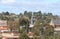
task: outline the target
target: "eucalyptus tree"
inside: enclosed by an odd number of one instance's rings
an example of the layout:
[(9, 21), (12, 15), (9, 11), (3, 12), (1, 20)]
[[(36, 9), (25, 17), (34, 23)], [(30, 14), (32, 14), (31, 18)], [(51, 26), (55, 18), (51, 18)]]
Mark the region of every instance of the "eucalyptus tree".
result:
[(31, 19), (32, 13), (31, 11), (27, 12), (28, 11), (24, 11), (24, 15), (28, 17), (30, 18), (28, 19)]
[[(26, 37), (29, 30), (29, 18), (25, 16), (23, 16), (19, 18), (19, 33), (20, 37), (18, 38), (22, 39), (26, 39), (28, 37)], [(21, 28), (23, 29), (20, 29)]]
[(25, 16), (23, 16), (19, 18), (19, 27), (25, 27), (25, 28), (28, 33), (29, 23), (29, 18)]

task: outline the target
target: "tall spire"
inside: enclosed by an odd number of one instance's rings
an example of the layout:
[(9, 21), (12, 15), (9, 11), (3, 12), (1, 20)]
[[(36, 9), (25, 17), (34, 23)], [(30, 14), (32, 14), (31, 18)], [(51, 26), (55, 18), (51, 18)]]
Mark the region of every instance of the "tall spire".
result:
[(33, 14), (32, 12), (31, 20), (31, 24), (33, 24)]
[(32, 12), (31, 21), (30, 26), (28, 27), (33, 27), (34, 26), (33, 23), (34, 25), (33, 20), (33, 14)]

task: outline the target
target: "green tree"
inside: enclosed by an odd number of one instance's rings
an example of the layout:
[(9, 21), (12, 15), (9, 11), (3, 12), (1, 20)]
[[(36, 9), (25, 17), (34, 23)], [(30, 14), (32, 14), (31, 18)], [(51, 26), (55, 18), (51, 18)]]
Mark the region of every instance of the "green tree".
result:
[(31, 19), (32, 13), (33, 12), (29, 12), (25, 11), (24, 14), (26, 16), (30, 19)]
[(9, 14), (8, 10), (5, 14), (5, 15), (9, 15)]
[(42, 20), (38, 20), (34, 26), (33, 30), (36, 36), (37, 34), (37, 36), (41, 35), (41, 37), (44, 36), (42, 37), (47, 36), (52, 36), (54, 33), (53, 34), (54, 30), (53, 26), (49, 25), (49, 23), (46, 23)]
[[(22, 16), (21, 18), (19, 18), (19, 33), (21, 33), (20, 36), (21, 36), (21, 34), (23, 34), (25, 32), (25, 34), (27, 34), (29, 30), (29, 18), (25, 16)], [(21, 31), (20, 27), (26, 26), (23, 28), (23, 31)], [(25, 28), (25, 29), (24, 29)], [(22, 32), (22, 33), (21, 32)], [(22, 37), (23, 38), (23, 37)]]
[(28, 35), (26, 33), (22, 33), (20, 36), (20, 39), (29, 39)]
[(41, 19), (42, 17), (42, 12), (40, 11), (36, 12), (34, 12), (34, 15), (37, 20)]

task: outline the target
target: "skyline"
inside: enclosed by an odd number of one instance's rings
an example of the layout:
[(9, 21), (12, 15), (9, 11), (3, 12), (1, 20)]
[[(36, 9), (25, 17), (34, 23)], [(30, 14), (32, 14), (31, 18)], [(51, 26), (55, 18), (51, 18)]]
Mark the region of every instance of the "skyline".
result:
[(38, 11), (42, 11), (43, 13), (47, 12), (46, 13), (50, 12), (54, 14), (55, 15), (60, 15), (59, 12), (60, 14), (60, 0), (0, 0), (0, 12), (4, 12), (2, 11), (6, 12), (7, 11), (13, 13), (19, 14), (20, 12), (29, 11), (33, 11), (31, 12)]

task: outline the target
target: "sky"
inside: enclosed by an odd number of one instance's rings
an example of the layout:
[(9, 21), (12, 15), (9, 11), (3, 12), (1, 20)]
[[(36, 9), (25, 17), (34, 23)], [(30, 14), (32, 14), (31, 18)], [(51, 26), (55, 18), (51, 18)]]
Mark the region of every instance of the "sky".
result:
[(29, 11), (34, 11), (32, 12), (37, 11), (42, 11), (42, 13), (46, 13), (50, 12), (54, 14), (55, 15), (60, 15), (60, 0), (0, 0), (0, 12), (4, 12), (2, 11), (6, 12), (7, 11), (13, 13), (19, 14), (20, 12)]

